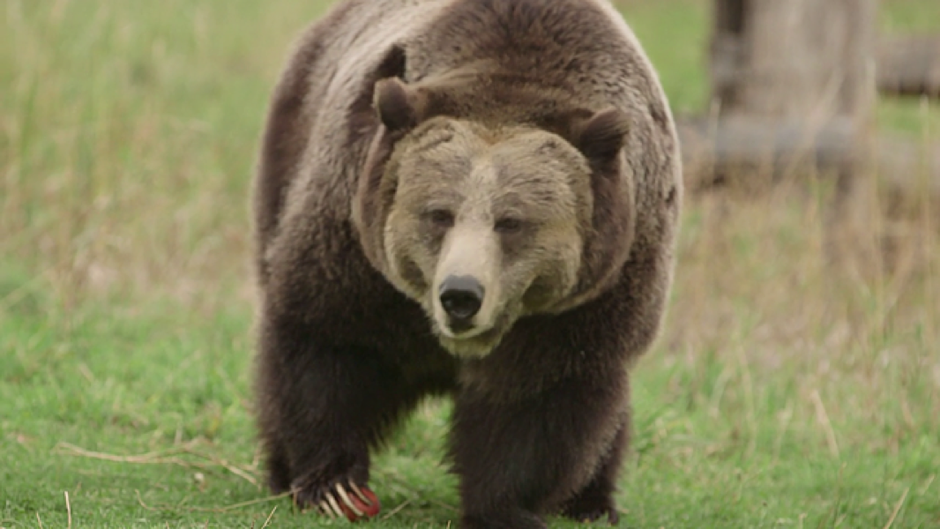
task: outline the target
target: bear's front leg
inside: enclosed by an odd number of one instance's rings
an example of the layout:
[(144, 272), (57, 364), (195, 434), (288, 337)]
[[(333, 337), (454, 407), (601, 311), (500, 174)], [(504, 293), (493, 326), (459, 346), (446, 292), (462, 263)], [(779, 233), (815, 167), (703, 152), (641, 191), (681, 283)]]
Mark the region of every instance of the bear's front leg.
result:
[(308, 324), (264, 318), (261, 330), (261, 352), (259, 359), (260, 418), (272, 489), (276, 492), (291, 490), (296, 504), (302, 508), (315, 508), (331, 516), (344, 516), (350, 519), (375, 516), (380, 508), (377, 498), (367, 487), (369, 476), (369, 446), (380, 439), (388, 427), (416, 398), (402, 383), (398, 370), (373, 350), (348, 345), (342, 346), (322, 341), (316, 327)]
[(613, 512), (612, 487), (591, 488), (596, 477), (605, 486), (610, 474), (598, 475), (601, 469), (615, 470), (619, 463), (620, 449), (613, 449), (620, 436), (626, 402), (614, 384), (605, 384), (598, 381), (569, 379), (537, 393), (509, 400), (498, 399), (480, 390), (467, 389), (458, 396), (454, 410), (451, 445), (454, 468), (459, 477), (463, 510), (461, 524), (462, 529), (546, 528), (542, 515), (556, 512), (582, 492), (589, 493), (591, 507), (600, 506), (608, 514)]
[(623, 422), (607, 453), (604, 457), (600, 467), (589, 483), (574, 496), (565, 502), (562, 508), (562, 515), (579, 522), (596, 522), (606, 517), (609, 524), (616, 526), (619, 522), (619, 515), (613, 500), (613, 494), (616, 488), (616, 480), (622, 461), (624, 453), (629, 443), (629, 415), (625, 414)]

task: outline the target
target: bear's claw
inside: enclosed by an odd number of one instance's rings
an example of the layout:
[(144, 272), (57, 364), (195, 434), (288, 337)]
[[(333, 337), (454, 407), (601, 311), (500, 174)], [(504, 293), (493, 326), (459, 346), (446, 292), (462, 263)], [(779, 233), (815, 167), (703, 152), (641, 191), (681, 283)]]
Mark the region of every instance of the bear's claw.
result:
[(332, 508), (333, 512), (338, 516), (343, 516), (343, 509), (339, 505), (334, 496), (333, 492), (327, 492), (325, 495), (328, 503), (328, 507)]
[(359, 508), (353, 500), (352, 500), (342, 484), (337, 484), (336, 489), (337, 492), (344, 505), (350, 509), (357, 517), (361, 517), (365, 516), (365, 512)]
[(360, 487), (350, 481), (346, 486), (340, 483), (336, 483), (322, 493), (320, 501), (315, 504), (316, 510), (332, 519), (339, 517), (344, 517), (351, 521), (355, 521), (362, 518), (372, 518), (380, 512), (380, 502), (374, 493), (367, 486)]
[(325, 500), (320, 502), (317, 506), (317, 510), (319, 513), (327, 516), (331, 519), (335, 519), (337, 515), (332, 509), (328, 503)]

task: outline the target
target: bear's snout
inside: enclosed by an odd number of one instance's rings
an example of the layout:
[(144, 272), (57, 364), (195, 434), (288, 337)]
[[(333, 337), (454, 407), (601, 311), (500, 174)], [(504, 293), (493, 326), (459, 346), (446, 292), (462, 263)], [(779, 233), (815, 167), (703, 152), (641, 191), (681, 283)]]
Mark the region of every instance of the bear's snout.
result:
[(462, 332), (472, 327), (472, 319), (479, 311), (482, 305), (485, 293), (485, 288), (478, 280), (471, 276), (452, 276), (447, 277), (441, 284), (439, 293), (441, 305), (449, 317), (451, 329), (456, 332)]

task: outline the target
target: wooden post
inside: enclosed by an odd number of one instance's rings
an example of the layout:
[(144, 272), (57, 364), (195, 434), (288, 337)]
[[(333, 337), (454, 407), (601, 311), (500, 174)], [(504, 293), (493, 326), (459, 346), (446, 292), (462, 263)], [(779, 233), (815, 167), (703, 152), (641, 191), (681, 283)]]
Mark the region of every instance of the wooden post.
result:
[(715, 0), (712, 64), (719, 67), (712, 69), (713, 95), (720, 100), (722, 113), (740, 113), (773, 117), (803, 117), (820, 114), (847, 114), (864, 118), (870, 111), (874, 95), (873, 72), (875, 16), (875, 0)]
[[(768, 128), (779, 122), (792, 129), (795, 123), (806, 131), (806, 137), (827, 137), (827, 146), (834, 144), (851, 146), (851, 151), (865, 144), (869, 131), (875, 94), (874, 69), (874, 41), (876, 0), (715, 0), (711, 49), (711, 77), (712, 97), (719, 123), (733, 124), (737, 119), (756, 120)], [(818, 147), (810, 140), (803, 150), (813, 151)], [(779, 138), (779, 134), (768, 131), (768, 136)], [(852, 151), (846, 158), (854, 158)]]
[[(872, 143), (872, 119), (876, 93), (875, 70), (875, 30), (876, 0), (714, 0), (711, 69), (714, 132), (706, 142), (714, 156), (705, 172), (706, 184), (722, 181), (740, 167), (769, 169), (771, 177), (784, 173), (799, 175), (812, 167), (835, 175), (837, 190), (834, 207), (827, 212), (827, 246), (834, 256), (853, 254), (867, 259), (872, 250), (857, 243), (867, 223), (863, 198), (874, 180), (866, 175)], [(721, 145), (729, 146), (736, 156), (720, 159)], [(744, 170), (741, 181), (749, 182), (762, 173)], [(737, 126), (739, 122), (747, 123), (751, 128)]]

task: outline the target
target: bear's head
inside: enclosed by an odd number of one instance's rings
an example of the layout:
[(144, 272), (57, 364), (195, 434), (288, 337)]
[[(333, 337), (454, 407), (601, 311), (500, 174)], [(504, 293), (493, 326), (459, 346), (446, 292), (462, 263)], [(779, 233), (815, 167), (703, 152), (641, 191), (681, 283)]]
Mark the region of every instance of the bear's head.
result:
[(442, 345), (457, 356), (472, 358), (488, 355), (521, 316), (559, 312), (585, 301), (613, 281), (628, 253), (633, 234), (632, 181), (625, 169), (621, 152), (629, 126), (625, 115), (617, 110), (557, 112), (542, 125), (501, 119), (498, 115), (482, 120), (459, 109), (466, 96), (406, 85), (396, 77), (377, 82), (373, 101), (381, 126), (369, 154), (354, 205), (354, 216), (366, 255), (396, 288), (423, 306)]

